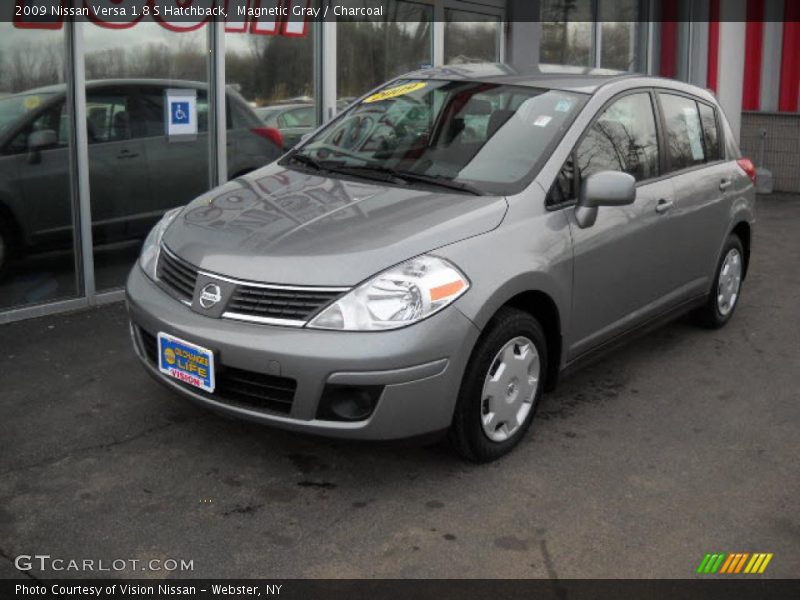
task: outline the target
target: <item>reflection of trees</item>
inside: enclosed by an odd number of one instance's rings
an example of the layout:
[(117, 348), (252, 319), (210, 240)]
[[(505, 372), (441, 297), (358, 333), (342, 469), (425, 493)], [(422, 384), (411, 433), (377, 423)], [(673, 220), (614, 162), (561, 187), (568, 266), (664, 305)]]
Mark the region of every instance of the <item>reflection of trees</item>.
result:
[(541, 6), (542, 34), (540, 49), (540, 62), (568, 65), (588, 65), (591, 53), (591, 30), (592, 12), (590, 0), (543, 0)]
[(596, 2), (589, 0), (542, 0), (541, 5), (542, 38), (540, 49), (540, 62), (569, 65), (590, 66), (592, 52), (592, 24), (602, 28), (602, 41), (600, 66), (613, 69), (628, 70), (635, 66), (633, 60), (636, 38), (632, 34), (637, 26), (636, 22), (639, 16), (639, 0), (603, 0)]
[(628, 172), (638, 180), (653, 176), (655, 167), (655, 140), (618, 121), (602, 120), (596, 123), (587, 137), (577, 149), (579, 167), (583, 178), (594, 172), (607, 169)]
[(50, 43), (27, 43), (17, 44), (9, 48), (3, 48), (0, 54), (0, 72), (4, 75), (0, 88), (3, 92), (14, 93), (19, 92), (33, 88), (51, 84), (63, 80), (63, 43), (58, 42)]
[(340, 22), (337, 45), (337, 88), (339, 97), (359, 95), (392, 77), (407, 71), (419, 69), (421, 64), (430, 62), (430, 22), (409, 24), (396, 22), (363, 22)]
[(204, 47), (192, 39), (176, 34), (174, 41), (150, 43), (142, 46), (127, 45), (87, 53), (85, 59), (86, 79), (103, 79), (124, 77), (137, 78), (160, 78), (198, 80), (202, 81), (206, 80), (207, 58)]
[(309, 30), (308, 36), (300, 38), (273, 36), (250, 35), (247, 50), (237, 52), (229, 48), (226, 53), (226, 78), (229, 83), (237, 83), (244, 97), (261, 105), (293, 97), (313, 95), (313, 37)]
[(497, 22), (468, 22), (452, 21), (445, 24), (445, 62), (449, 64), (456, 64), (474, 61), (485, 61), (492, 62), (496, 61), (497, 45)]

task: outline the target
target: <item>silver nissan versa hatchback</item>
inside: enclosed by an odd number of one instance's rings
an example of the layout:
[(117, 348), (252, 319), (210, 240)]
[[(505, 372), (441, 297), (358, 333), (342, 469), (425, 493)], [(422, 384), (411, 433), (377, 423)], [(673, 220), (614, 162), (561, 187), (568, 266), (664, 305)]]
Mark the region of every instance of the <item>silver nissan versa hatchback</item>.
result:
[(294, 430), (357, 439), (407, 438), (447, 431), (456, 448), (471, 461), (490, 461), (514, 448), (529, 427), (544, 390), (553, 388), (560, 373), (585, 361), (630, 334), (691, 310), (701, 325), (720, 328), (732, 317), (747, 270), (754, 218), (754, 168), (741, 154), (717, 101), (710, 92), (675, 81), (631, 75), (519, 73), (504, 65), (467, 65), (409, 73), (368, 94), (276, 162), (216, 188), (182, 208), (169, 211), (150, 234), (126, 285), (134, 348), (145, 367), (156, 379), (195, 402), (226, 414)]

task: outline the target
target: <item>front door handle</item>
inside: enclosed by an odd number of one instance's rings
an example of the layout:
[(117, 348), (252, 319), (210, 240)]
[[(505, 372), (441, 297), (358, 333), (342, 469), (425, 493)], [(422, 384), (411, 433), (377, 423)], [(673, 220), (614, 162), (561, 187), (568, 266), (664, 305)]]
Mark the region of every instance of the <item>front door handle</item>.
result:
[(725, 190), (732, 185), (732, 180), (730, 179), (722, 179), (719, 185), (719, 189), (723, 191)]
[(124, 149), (119, 152), (117, 156), (117, 159), (131, 159), (135, 158), (139, 156), (139, 154), (127, 149)]
[(658, 201), (655, 209), (657, 213), (662, 214), (666, 212), (671, 209), (674, 205), (674, 201), (661, 198)]

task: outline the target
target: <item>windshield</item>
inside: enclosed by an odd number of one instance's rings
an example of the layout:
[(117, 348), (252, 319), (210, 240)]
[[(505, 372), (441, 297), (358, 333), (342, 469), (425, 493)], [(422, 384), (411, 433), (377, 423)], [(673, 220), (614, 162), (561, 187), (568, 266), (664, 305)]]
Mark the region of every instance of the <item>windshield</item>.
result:
[(352, 107), (288, 157), (287, 161), (303, 162), (307, 166), (366, 174), (372, 170), (419, 181), (456, 183), (482, 193), (503, 195), (518, 192), (529, 182), (585, 102), (586, 96), (561, 91), (466, 81), (420, 80), (396, 81)]
[(32, 94), (21, 94), (0, 98), (0, 133), (4, 132), (7, 128), (16, 122), (21, 117), (27, 113), (36, 109), (54, 94), (30, 93)]

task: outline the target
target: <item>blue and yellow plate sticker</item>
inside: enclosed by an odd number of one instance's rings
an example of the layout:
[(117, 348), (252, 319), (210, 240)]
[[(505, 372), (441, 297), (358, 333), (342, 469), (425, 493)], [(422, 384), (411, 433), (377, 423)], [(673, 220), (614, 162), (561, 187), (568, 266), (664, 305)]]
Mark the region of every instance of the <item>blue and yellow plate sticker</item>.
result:
[(159, 331), (158, 338), (159, 362), (159, 370), (163, 373), (183, 382), (208, 392), (213, 392), (215, 387), (214, 374), (214, 357), (212, 351)]

